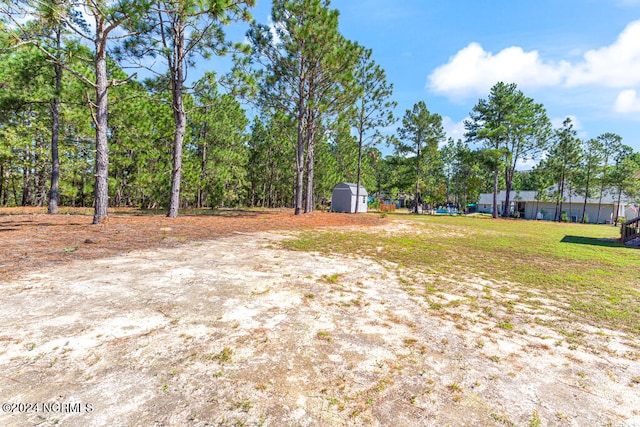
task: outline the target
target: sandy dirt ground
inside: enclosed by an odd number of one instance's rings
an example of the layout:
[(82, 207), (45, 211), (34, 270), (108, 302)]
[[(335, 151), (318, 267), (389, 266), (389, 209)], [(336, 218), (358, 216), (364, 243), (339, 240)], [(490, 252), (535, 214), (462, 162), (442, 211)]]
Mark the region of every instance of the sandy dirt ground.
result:
[[(405, 426), (640, 426), (640, 352), (637, 337), (571, 322), (560, 329), (551, 326), (555, 301), (536, 307), (498, 304), (511, 297), (502, 284), (471, 276), (454, 279), (413, 272), (370, 259), (333, 257), (282, 249), (280, 242), (295, 235), (294, 231), (239, 232), (209, 240), (57, 264), (21, 274), (3, 282), (0, 309), (0, 425), (7, 426)], [(437, 282), (443, 291), (427, 296), (416, 290)], [(433, 310), (434, 298), (441, 302), (442, 308)], [(384, 228), (408, 226), (389, 222)], [(509, 328), (499, 323), (509, 317)], [(474, 300), (475, 310), (465, 309)]]

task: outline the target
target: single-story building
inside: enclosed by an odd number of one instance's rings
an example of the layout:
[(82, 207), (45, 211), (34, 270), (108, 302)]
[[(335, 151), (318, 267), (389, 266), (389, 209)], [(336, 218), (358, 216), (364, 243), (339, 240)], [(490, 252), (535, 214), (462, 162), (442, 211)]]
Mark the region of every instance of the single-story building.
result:
[[(511, 191), (509, 211), (512, 216), (528, 219), (535, 219), (554, 220), (556, 216), (556, 201), (553, 197), (540, 200), (536, 191)], [(586, 215), (585, 220), (590, 223), (610, 223), (614, 221), (617, 204), (617, 195), (606, 191), (601, 200), (597, 197), (588, 198), (585, 211)], [(567, 190), (563, 201), (562, 208), (571, 222), (577, 222), (581, 221), (584, 205), (584, 197)], [(639, 207), (628, 198), (622, 195), (618, 212), (618, 217), (630, 219), (640, 216)], [(477, 204), (477, 212), (492, 213), (493, 199), (493, 193), (482, 193)], [(506, 208), (506, 191), (502, 190), (498, 195), (498, 212), (500, 216)], [(600, 208), (598, 213), (599, 203)]]
[(358, 213), (367, 212), (367, 208), (368, 194), (365, 188), (361, 184), (359, 191), (359, 199), (356, 201), (357, 191), (357, 185), (352, 183), (340, 183), (335, 186), (332, 192), (331, 207), (331, 211), (336, 212), (356, 213), (356, 202), (358, 207)]

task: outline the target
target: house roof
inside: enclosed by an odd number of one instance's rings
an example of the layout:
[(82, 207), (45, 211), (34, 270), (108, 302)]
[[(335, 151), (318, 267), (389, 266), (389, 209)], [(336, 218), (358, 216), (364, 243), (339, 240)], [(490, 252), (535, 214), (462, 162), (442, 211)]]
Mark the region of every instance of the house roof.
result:
[[(353, 183), (339, 183), (334, 187), (334, 191), (337, 190), (349, 190), (353, 196), (356, 196), (357, 184)], [(367, 190), (361, 184), (360, 186), (360, 190), (359, 195), (362, 196), (368, 196)]]
[[(511, 191), (510, 196), (510, 200), (515, 201), (535, 201), (537, 193), (536, 191)], [(493, 204), (493, 193), (481, 193), (479, 199), (478, 204), (489, 205)], [(503, 190), (498, 193), (498, 203), (506, 199), (506, 192), (507, 191)]]
[[(533, 202), (537, 202), (538, 191), (511, 191), (510, 196), (510, 201)], [(576, 203), (584, 201), (584, 196), (575, 191), (569, 192), (568, 187), (565, 191), (565, 196), (562, 202), (571, 202)], [(611, 205), (617, 203), (617, 195), (615, 191), (611, 189), (605, 189), (602, 199), (602, 204), (607, 204)], [(489, 205), (493, 204), (493, 193), (481, 193), (479, 199), (478, 204)], [(598, 204), (600, 201), (600, 196), (595, 197), (591, 197), (587, 199), (587, 204)], [(506, 200), (506, 190), (501, 190), (498, 195), (498, 203)], [(622, 193), (620, 201), (623, 204), (628, 204), (633, 201)], [(555, 186), (546, 190), (547, 194), (551, 196), (556, 190)], [(554, 197), (548, 197), (547, 201), (555, 201)]]

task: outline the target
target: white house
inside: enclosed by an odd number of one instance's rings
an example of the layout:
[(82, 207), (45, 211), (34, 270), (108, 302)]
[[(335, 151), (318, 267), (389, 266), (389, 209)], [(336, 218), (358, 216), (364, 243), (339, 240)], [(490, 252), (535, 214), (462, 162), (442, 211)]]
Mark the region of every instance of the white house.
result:
[[(538, 193), (534, 191), (512, 191), (510, 195), (509, 212), (522, 218), (552, 220), (556, 217), (557, 208), (555, 198), (547, 198), (543, 201), (538, 199)], [(586, 214), (585, 221), (591, 223), (609, 223), (614, 221), (617, 204), (617, 195), (606, 191), (601, 200), (597, 197), (588, 198), (585, 210)], [(584, 206), (584, 197), (567, 190), (562, 206), (562, 210), (573, 223), (581, 220)], [(632, 219), (640, 216), (639, 207), (628, 198), (622, 195), (618, 212), (618, 217), (623, 217), (627, 219)], [(479, 213), (492, 213), (493, 193), (482, 193), (477, 204)], [(498, 195), (498, 209), (500, 216), (505, 209), (506, 191), (502, 190)]]
[(368, 194), (366, 190), (363, 186), (360, 186), (359, 195), (359, 199), (356, 201), (356, 195), (357, 185), (352, 183), (340, 183), (335, 186), (332, 192), (331, 207), (331, 211), (336, 212), (340, 212), (355, 213), (356, 203), (358, 204), (358, 212), (360, 213), (367, 212), (367, 204)]

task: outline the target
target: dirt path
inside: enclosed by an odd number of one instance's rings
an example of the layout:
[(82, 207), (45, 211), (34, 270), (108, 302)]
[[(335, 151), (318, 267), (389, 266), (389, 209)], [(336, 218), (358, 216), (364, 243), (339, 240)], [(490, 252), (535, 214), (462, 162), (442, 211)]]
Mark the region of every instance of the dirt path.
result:
[[(304, 426), (380, 425), (409, 426), (481, 425), (640, 426), (640, 367), (633, 344), (620, 334), (575, 325), (589, 345), (567, 345), (566, 337), (547, 327), (530, 322), (530, 309), (516, 306), (510, 315), (515, 328), (497, 328), (496, 321), (451, 307), (434, 316), (427, 300), (412, 293), (396, 267), (365, 259), (341, 259), (279, 249), (278, 241), (288, 236), (286, 232), (259, 232), (93, 260), (80, 260), (28, 275), (4, 284), (0, 308), (0, 402), (6, 403), (0, 416), (1, 426), (134, 426), (237, 425)], [(464, 295), (496, 293), (494, 284), (470, 277), (441, 298), (452, 301)], [(430, 281), (427, 275), (414, 280)]]

